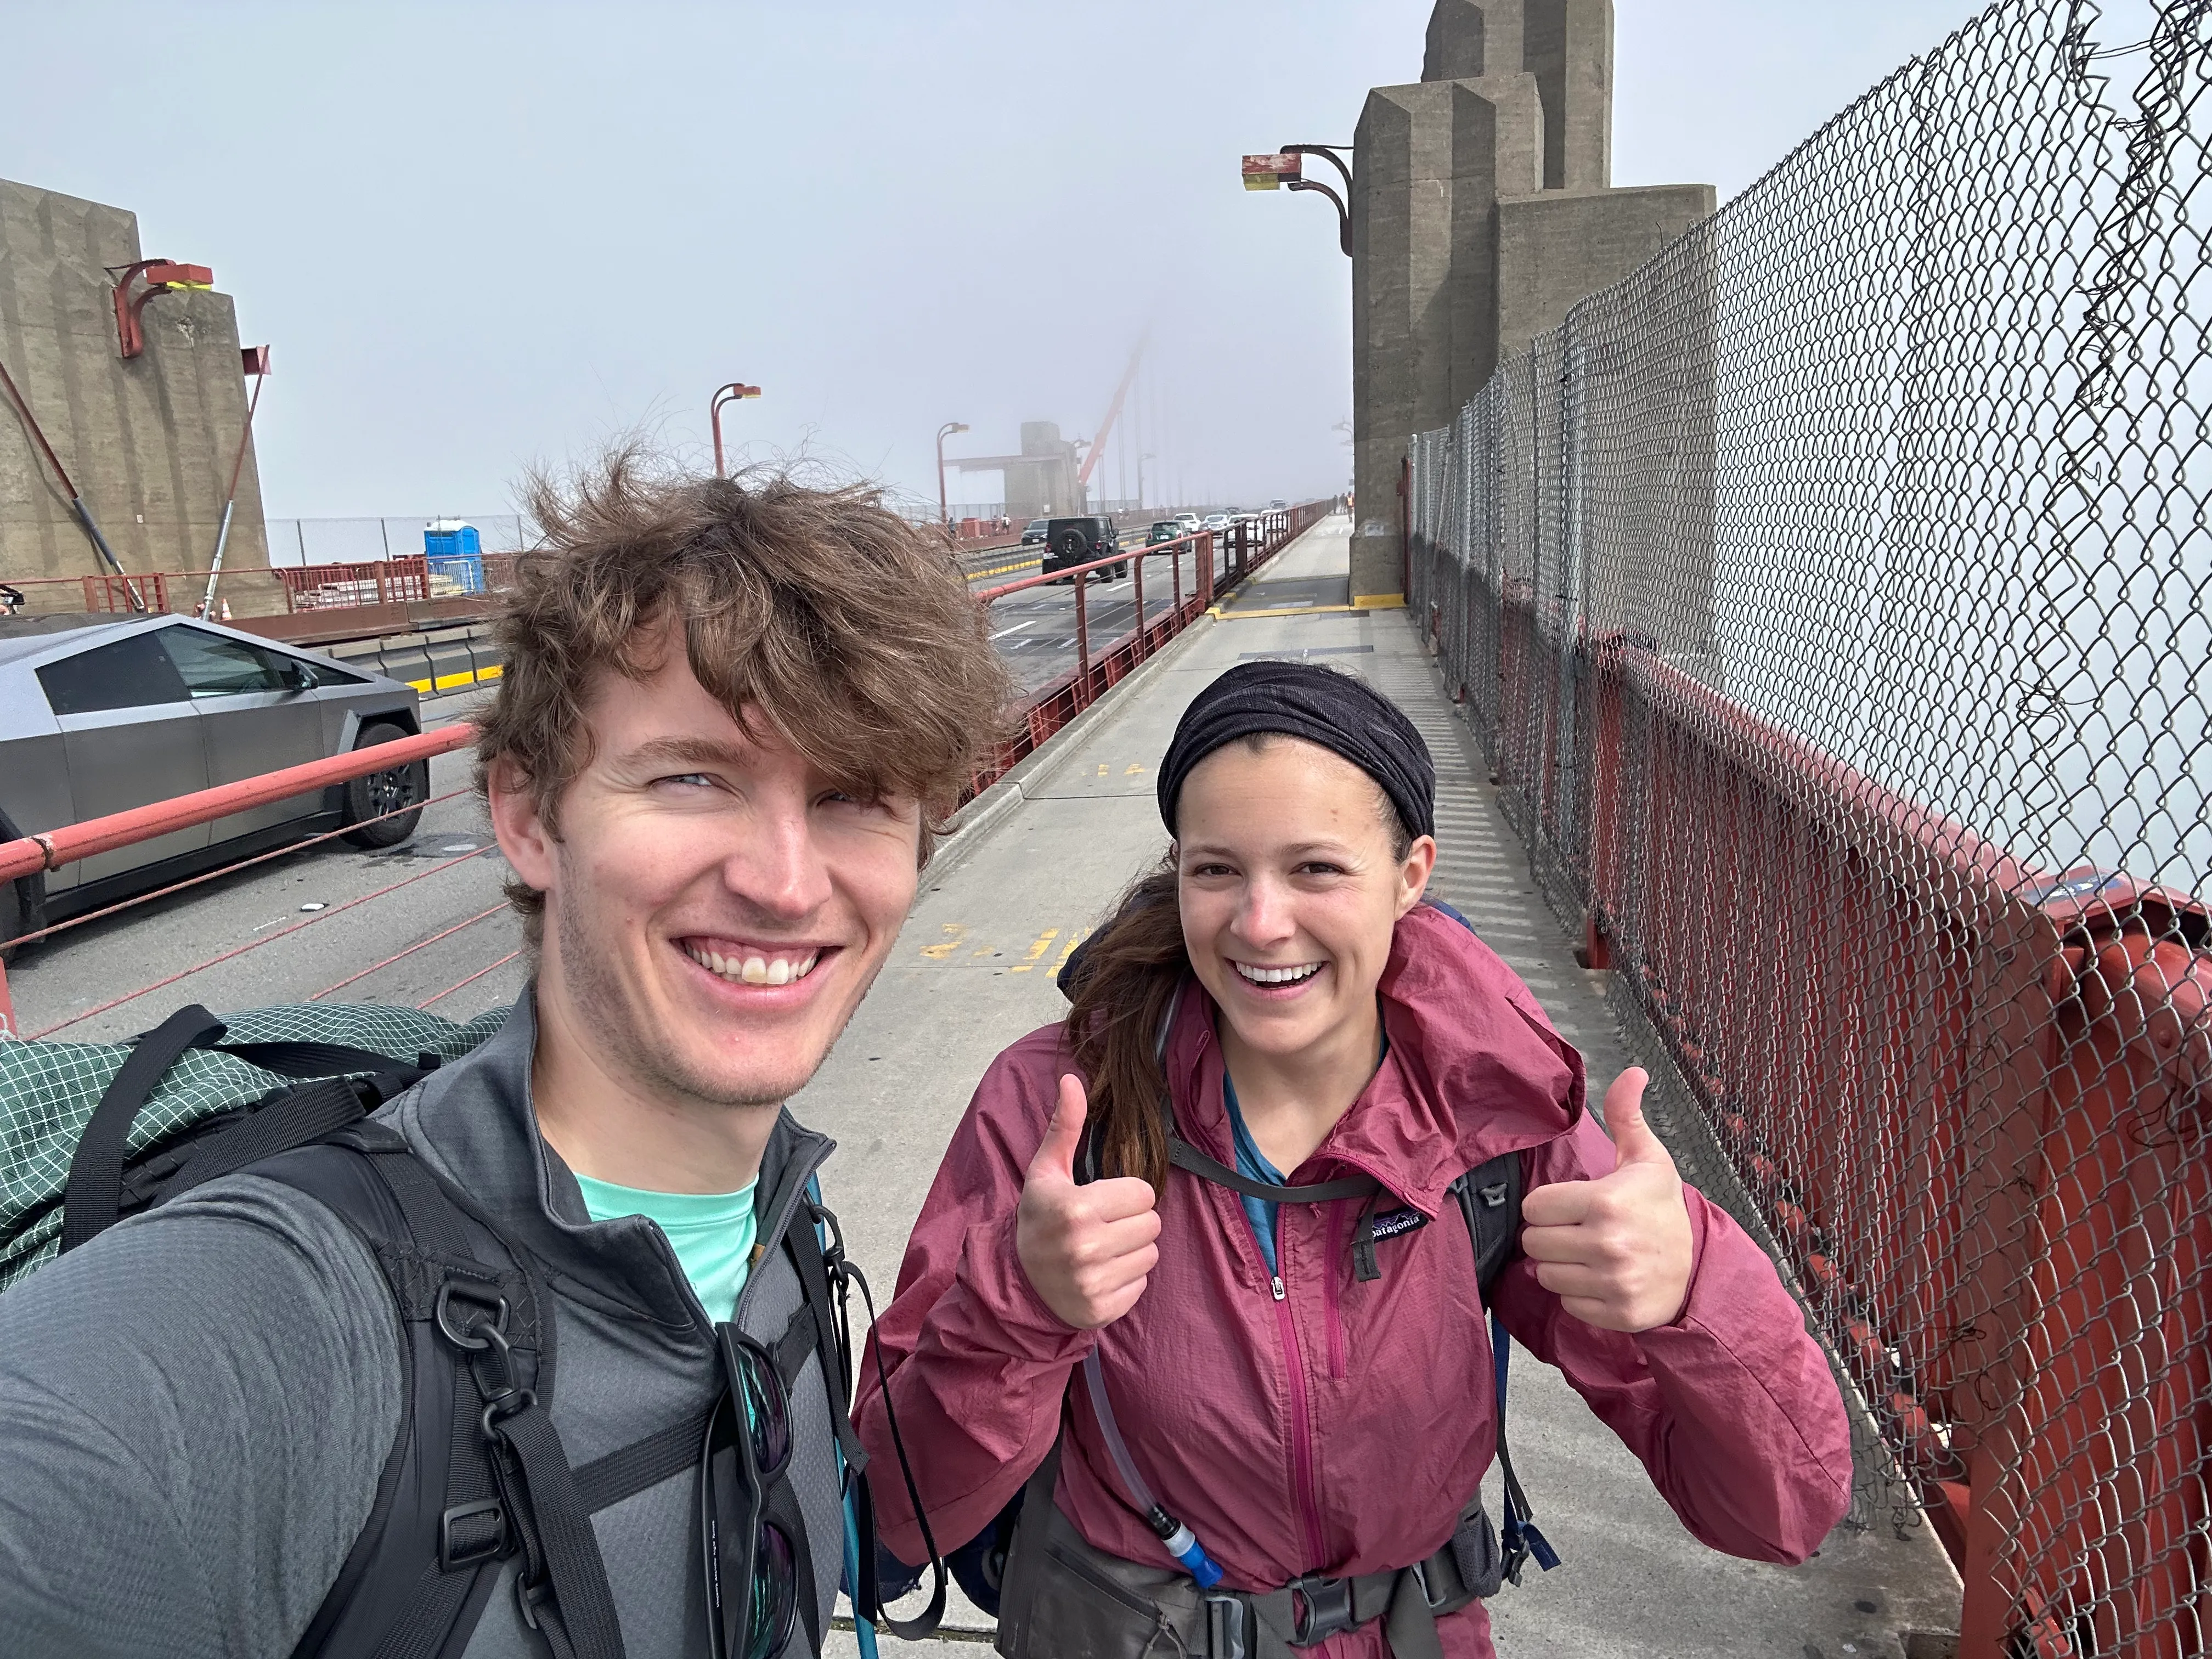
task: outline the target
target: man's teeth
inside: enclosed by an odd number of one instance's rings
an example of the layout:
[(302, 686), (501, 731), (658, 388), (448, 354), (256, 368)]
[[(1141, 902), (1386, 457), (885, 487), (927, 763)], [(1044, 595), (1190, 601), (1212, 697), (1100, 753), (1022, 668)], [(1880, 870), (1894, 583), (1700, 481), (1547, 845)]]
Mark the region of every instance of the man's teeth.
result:
[(1318, 972), (1322, 964), (1317, 963), (1280, 968), (1264, 968), (1234, 963), (1237, 972), (1248, 981), (1260, 984), (1279, 984), (1294, 982), (1305, 979)]
[(811, 953), (796, 963), (780, 958), (770, 961), (759, 956), (726, 957), (704, 947), (685, 946), (686, 954), (693, 960), (720, 976), (752, 985), (781, 986), (805, 977), (816, 966), (820, 952)]

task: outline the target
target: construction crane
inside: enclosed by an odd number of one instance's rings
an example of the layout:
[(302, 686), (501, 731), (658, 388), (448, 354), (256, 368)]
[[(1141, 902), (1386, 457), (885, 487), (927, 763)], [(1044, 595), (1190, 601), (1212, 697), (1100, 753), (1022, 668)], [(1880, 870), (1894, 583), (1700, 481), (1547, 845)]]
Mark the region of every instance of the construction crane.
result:
[(1146, 341), (1146, 337), (1140, 336), (1095, 438), (1091, 442), (1078, 473), (1078, 486), (1086, 488), (1093, 470), (1104, 450), (1110, 434), (1137, 374)]

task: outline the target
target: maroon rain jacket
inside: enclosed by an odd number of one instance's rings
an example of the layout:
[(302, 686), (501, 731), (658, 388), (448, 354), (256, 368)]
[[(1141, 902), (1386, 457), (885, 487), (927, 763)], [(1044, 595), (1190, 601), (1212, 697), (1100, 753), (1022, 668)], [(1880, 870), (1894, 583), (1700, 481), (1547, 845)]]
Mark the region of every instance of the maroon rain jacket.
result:
[[(1036, 1296), (1016, 1255), (1017, 1200), (1071, 1063), (1061, 1025), (1030, 1033), (993, 1062), (951, 1141), (908, 1245), (895, 1297), (875, 1328), (902, 1435), (941, 1549), (977, 1535), (1042, 1462), (1070, 1409), (1056, 1500), (1089, 1542), (1155, 1567), (1173, 1563), (1121, 1492), (1084, 1389), (1069, 1382), (1095, 1341), (1120, 1429), (1160, 1502), (1192, 1528), (1235, 1588), (1269, 1590), (1309, 1572), (1354, 1576), (1420, 1562), (1443, 1545), (1495, 1452), (1493, 1363), (1466, 1227), (1446, 1188), (1459, 1174), (1509, 1150), (1522, 1152), (1526, 1187), (1605, 1175), (1615, 1167), (1612, 1143), (1585, 1109), (1583, 1066), (1515, 974), (1460, 923), (1423, 904), (1401, 921), (1379, 988), (1389, 1053), (1373, 1079), (1312, 1157), (1286, 1177), (1296, 1185), (1368, 1174), (1423, 1220), (1376, 1243), (1379, 1279), (1355, 1279), (1350, 1245), (1360, 1200), (1279, 1206), (1280, 1301), (1235, 1193), (1177, 1171), (1160, 1197), (1159, 1264), (1132, 1311), (1099, 1333), (1070, 1329)], [(1634, 1453), (1687, 1528), (1712, 1548), (1792, 1565), (1807, 1558), (1846, 1509), (1852, 1474), (1846, 1419), (1831, 1371), (1766, 1255), (1716, 1205), (1686, 1188), (1696, 1249), (1688, 1300), (1676, 1323), (1632, 1336), (1592, 1328), (1568, 1314), (1517, 1255), (1493, 1282), (1494, 1302), (1511, 1337), (1564, 1376)], [(1181, 1133), (1194, 1146), (1234, 1167), (1213, 1004), (1194, 981), (1170, 1032), (1165, 1066)], [(908, 1560), (925, 1555), (887, 1427), (874, 1362), (863, 1364), (857, 1413), (884, 1541)], [(1477, 1601), (1438, 1626), (1449, 1659), (1491, 1659), (1488, 1615)], [(1334, 1659), (1382, 1659), (1387, 1650), (1380, 1621), (1314, 1650)], [(1524, 1461), (1520, 1471), (1541, 1515), (1547, 1474)]]

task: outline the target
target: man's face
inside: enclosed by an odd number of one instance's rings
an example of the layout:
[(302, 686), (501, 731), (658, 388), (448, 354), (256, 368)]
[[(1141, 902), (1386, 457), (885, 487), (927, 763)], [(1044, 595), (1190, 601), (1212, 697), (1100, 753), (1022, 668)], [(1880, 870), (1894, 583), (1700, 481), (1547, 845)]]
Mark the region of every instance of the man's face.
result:
[(518, 780), (493, 777), (493, 811), (502, 848), (521, 879), (546, 895), (546, 928), (538, 992), (544, 1017), (561, 1019), (613, 1083), (676, 1104), (767, 1105), (787, 1099), (816, 1072), (884, 963), (917, 890), (920, 808), (913, 799), (863, 800), (844, 794), (778, 738), (754, 738), (702, 689), (689, 667), (679, 632), (668, 632), (657, 672), (641, 681), (603, 672), (586, 697), (594, 758), (561, 797), (558, 840), (550, 836)]

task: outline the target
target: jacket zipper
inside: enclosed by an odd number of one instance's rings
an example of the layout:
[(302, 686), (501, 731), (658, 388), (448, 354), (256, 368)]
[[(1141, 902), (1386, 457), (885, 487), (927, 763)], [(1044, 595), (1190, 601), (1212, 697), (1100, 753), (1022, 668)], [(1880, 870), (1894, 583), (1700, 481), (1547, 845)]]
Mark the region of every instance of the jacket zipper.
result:
[[(791, 1224), (793, 1214), (804, 1196), (806, 1184), (826, 1162), (831, 1148), (825, 1147), (818, 1139), (812, 1139), (793, 1159), (784, 1176), (786, 1194), (770, 1219), (769, 1228), (757, 1232), (757, 1242), (780, 1241)], [(732, 1323), (738, 1322), (758, 1278), (750, 1271), (731, 1316)]]
[(1307, 1571), (1318, 1571), (1325, 1562), (1311, 1455), (1310, 1410), (1301, 1351), (1283, 1279), (1279, 1271), (1269, 1281), (1290, 1382), (1293, 1475), (1307, 1539), (1310, 1557)]
[(1326, 1259), (1324, 1291), (1327, 1320), (1329, 1374), (1332, 1380), (1341, 1380), (1346, 1373), (1346, 1346), (1340, 1311), (1339, 1269), (1345, 1200), (1331, 1201), (1328, 1253)]

